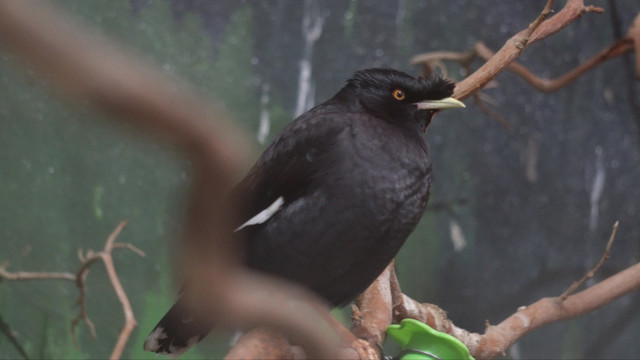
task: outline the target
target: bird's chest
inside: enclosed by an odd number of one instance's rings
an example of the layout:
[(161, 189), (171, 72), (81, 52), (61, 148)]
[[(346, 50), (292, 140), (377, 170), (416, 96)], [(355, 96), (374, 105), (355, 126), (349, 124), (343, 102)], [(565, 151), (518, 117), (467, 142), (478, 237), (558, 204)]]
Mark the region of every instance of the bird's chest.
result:
[(350, 223), (355, 224), (354, 230), (370, 231), (373, 226), (380, 232), (388, 231), (390, 237), (399, 237), (406, 232), (406, 228), (413, 228), (424, 210), (428, 196), (431, 179), (431, 163), (428, 148), (422, 139), (412, 138), (396, 131), (383, 128), (355, 129), (342, 135), (349, 139), (339, 143), (341, 157), (334, 159), (332, 168), (335, 173), (325, 179), (333, 179), (325, 184), (325, 190), (339, 206), (344, 217), (350, 218)]

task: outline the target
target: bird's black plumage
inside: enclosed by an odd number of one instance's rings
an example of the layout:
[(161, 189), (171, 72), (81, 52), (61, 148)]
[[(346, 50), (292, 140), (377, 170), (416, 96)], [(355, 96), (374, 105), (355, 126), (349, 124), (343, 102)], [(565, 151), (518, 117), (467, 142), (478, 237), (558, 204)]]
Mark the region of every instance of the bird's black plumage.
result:
[[(423, 79), (390, 69), (369, 69), (356, 72), (333, 98), (298, 117), (284, 129), (264, 152), (246, 176), (232, 191), (231, 196), (242, 200), (242, 221), (237, 224), (237, 234), (246, 240), (246, 264), (251, 268), (279, 276), (301, 284), (315, 292), (334, 306), (344, 305), (363, 292), (388, 264), (417, 224), (426, 206), (431, 182), (431, 157), (424, 133), (435, 112), (446, 106), (416, 104), (448, 98), (452, 93), (454, 84), (441, 78)], [(175, 353), (209, 328), (197, 324), (198, 328), (180, 330), (178, 325), (190, 325), (176, 320), (182, 310), (178, 304), (161, 321), (144, 347), (148, 350), (167, 353)]]

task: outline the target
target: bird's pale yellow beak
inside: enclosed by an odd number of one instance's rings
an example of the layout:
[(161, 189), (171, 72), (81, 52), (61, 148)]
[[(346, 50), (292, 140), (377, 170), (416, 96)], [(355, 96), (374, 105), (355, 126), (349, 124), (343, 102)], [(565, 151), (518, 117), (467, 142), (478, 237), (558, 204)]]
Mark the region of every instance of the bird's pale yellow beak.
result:
[(455, 108), (463, 108), (466, 106), (462, 102), (452, 97), (442, 99), (438, 100), (429, 100), (423, 101), (416, 103), (418, 109), (423, 110), (441, 110)]

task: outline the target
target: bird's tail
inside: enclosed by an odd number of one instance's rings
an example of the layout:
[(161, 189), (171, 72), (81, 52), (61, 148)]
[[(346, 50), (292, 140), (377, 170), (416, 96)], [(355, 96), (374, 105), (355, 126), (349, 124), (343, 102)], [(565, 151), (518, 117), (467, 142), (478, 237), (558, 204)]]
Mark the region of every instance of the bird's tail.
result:
[(154, 352), (160, 354), (167, 354), (176, 359), (207, 335), (212, 329), (212, 324), (203, 321), (191, 316), (181, 300), (178, 300), (159, 322), (150, 334), (144, 344), (144, 350)]

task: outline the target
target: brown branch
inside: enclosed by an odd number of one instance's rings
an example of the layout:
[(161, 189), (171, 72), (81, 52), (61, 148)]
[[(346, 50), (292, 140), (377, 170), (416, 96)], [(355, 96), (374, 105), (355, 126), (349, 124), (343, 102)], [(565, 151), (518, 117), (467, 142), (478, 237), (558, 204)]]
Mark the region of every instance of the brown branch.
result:
[[(493, 358), (504, 353), (505, 350), (531, 331), (554, 322), (567, 320), (587, 313), (597, 309), (622, 296), (640, 288), (640, 264), (636, 264), (606, 279), (591, 287), (576, 294), (551, 298), (544, 298), (531, 305), (519, 308), (517, 312), (496, 326), (488, 326), (484, 334), (473, 333), (457, 327), (448, 319), (445, 311), (432, 304), (421, 304), (403, 294), (400, 289), (395, 278), (391, 278), (391, 288), (394, 301), (393, 311), (394, 321), (398, 322), (405, 318), (411, 318), (424, 322), (435, 329), (453, 335), (464, 343), (475, 358)], [(617, 221), (603, 256), (605, 260), (608, 253), (617, 229)], [(601, 260), (595, 270), (605, 261)]]
[(476, 92), (478, 93), (473, 94), (474, 104), (482, 111), (489, 116), (496, 120), (508, 130), (513, 130), (513, 125), (499, 113), (493, 110), (488, 106), (485, 103), (480, 96), (484, 94), (480, 92)]
[(640, 264), (636, 264), (587, 289), (568, 297), (563, 301), (559, 298), (544, 298), (529, 306), (521, 308), (518, 312), (497, 325), (488, 327), (473, 353), (477, 358), (491, 358), (503, 352), (519, 339), (528, 333), (542, 326), (555, 322), (567, 320), (587, 313), (597, 309), (622, 296), (640, 288)]
[(133, 312), (130, 302), (116, 272), (111, 254), (114, 247), (115, 239), (126, 225), (126, 221), (122, 221), (116, 228), (109, 237), (107, 241), (104, 249), (99, 255), (104, 264), (111, 283), (121, 304), (125, 319), (125, 323), (118, 337), (118, 339), (110, 357), (111, 360), (120, 359), (125, 346), (129, 338), (131, 333), (137, 324)]
[[(554, 0), (548, 0), (543, 9), (536, 19), (531, 23), (525, 31), (523, 35), (523, 39), (528, 42), (532, 35), (548, 17), (552, 12), (551, 7), (553, 6)], [(522, 45), (526, 47), (526, 43)]]
[(85, 282), (89, 272), (90, 266), (100, 260), (100, 258), (96, 256), (92, 250), (88, 250), (84, 255), (81, 249), (78, 249), (78, 257), (81, 262), (81, 266), (76, 273), (74, 280), (79, 293), (75, 304), (80, 308), (75, 318), (71, 322), (71, 327), (72, 339), (75, 347), (78, 348), (75, 332), (76, 326), (82, 320), (88, 328), (93, 339), (97, 339), (97, 336), (94, 323), (89, 318), (86, 306), (86, 295), (87, 289)]
[(239, 359), (254, 360), (271, 359), (286, 359), (305, 358), (304, 354), (298, 352), (302, 349), (290, 345), (285, 336), (281, 333), (272, 329), (262, 327), (251, 330), (243, 336), (225, 357), (224, 360)]
[[(634, 50), (633, 42), (629, 39), (624, 38), (618, 41), (594, 55), (588, 60), (566, 73), (558, 77), (551, 79), (546, 79), (540, 78), (533, 74), (524, 66), (516, 62), (511, 63), (506, 69), (521, 77), (537, 90), (544, 92), (553, 92), (571, 83), (587, 72), (607, 61), (614, 58), (628, 53)], [(474, 47), (479, 57), (486, 59), (493, 57), (493, 53), (484, 43), (480, 42)]]
[[(553, 79), (546, 79), (540, 78), (531, 73), (528, 69), (510, 57), (501, 62), (497, 62), (495, 66), (501, 70), (505, 68), (521, 77), (537, 90), (545, 92), (553, 92), (571, 83), (587, 72), (607, 61), (631, 52), (640, 47), (640, 14), (638, 14), (625, 37), (602, 50), (575, 68), (560, 76)], [(540, 17), (519, 37), (514, 37), (503, 47), (502, 52), (514, 39), (521, 39), (516, 41), (516, 48), (529, 45), (558, 31), (561, 24), (567, 25), (585, 12), (602, 12), (599, 8), (581, 5), (579, 1), (569, 1), (563, 10), (546, 23), (538, 23), (538, 31), (533, 32), (529, 41), (525, 41), (529, 29), (541, 19)], [(459, 63), (466, 68), (476, 57), (488, 61), (497, 55), (482, 42), (477, 42), (469, 52), (453, 52), (437, 51), (414, 56), (410, 61), (414, 65), (424, 65), (441, 60), (454, 61)], [(636, 56), (636, 60), (639, 77), (640, 75), (640, 56)], [(480, 85), (473, 93), (487, 84)], [(551, 22), (553, 26), (543, 25)], [(504, 58), (504, 53), (499, 55)], [(460, 92), (456, 88), (456, 93)], [(513, 52), (512, 48), (509, 53)]]
[[(392, 314), (391, 310), (393, 304), (390, 286), (390, 277), (395, 276), (394, 267), (394, 262), (392, 261), (383, 272), (369, 287), (365, 292), (356, 299), (352, 308), (352, 325), (351, 329), (354, 335), (368, 342), (374, 353), (376, 359), (381, 357), (380, 351), (385, 341), (386, 335), (385, 331), (392, 322)], [(371, 358), (371, 356), (363, 357), (360, 358)]]
[(66, 272), (23, 272), (25, 271), (10, 272), (5, 269), (10, 265), (6, 261), (0, 265), (0, 280), (4, 279), (8, 280), (17, 281), (40, 280), (51, 280), (55, 279), (75, 281), (76, 277), (74, 274)]
[[(477, 106), (488, 115), (497, 120), (509, 130), (512, 125), (498, 113), (492, 110), (482, 102), (478, 95), (480, 90), (502, 70), (507, 69), (522, 77), (531, 85), (539, 91), (548, 92), (555, 91), (574, 81), (588, 71), (606, 61), (634, 50), (632, 33), (633, 25), (625, 39), (620, 40), (597, 54), (587, 61), (565, 74), (555, 79), (542, 79), (535, 76), (523, 66), (514, 61), (531, 43), (549, 36), (565, 27), (586, 12), (603, 12), (600, 8), (584, 5), (582, 0), (570, 0), (560, 12), (549, 21), (545, 21), (552, 12), (551, 8), (553, 1), (549, 0), (540, 14), (528, 27), (508, 40), (498, 53), (494, 53), (483, 42), (479, 42), (470, 50), (466, 52), (454, 52), (438, 51), (414, 56), (410, 62), (415, 65), (422, 65), (423, 71), (430, 72), (433, 64), (437, 63), (443, 60), (456, 61), (469, 73), (470, 64), (476, 58), (480, 58), (487, 62), (482, 67), (458, 84), (453, 97), (464, 98), (472, 94)], [(636, 40), (640, 39), (640, 35), (635, 34)]]
[(619, 223), (619, 221), (616, 221), (613, 226), (612, 232), (606, 246), (601, 258), (597, 264), (579, 280), (574, 282), (571, 286), (560, 295), (560, 299), (563, 301), (567, 299), (568, 296), (572, 294), (583, 284), (588, 280), (594, 277), (597, 272), (602, 266), (609, 257), (610, 250), (616, 235)]
[[(228, 279), (229, 293), (225, 310), (229, 312), (218, 317), (220, 324), (231, 328), (238, 327), (245, 329), (249, 329), (266, 324), (270, 327), (277, 328), (288, 336), (292, 342), (303, 347), (310, 358), (335, 358), (338, 347), (341, 339), (334, 329), (331, 321), (335, 321), (327, 311), (327, 307), (314, 295), (304, 289), (277, 278), (244, 271), (238, 271), (233, 274), (234, 279)], [(253, 358), (260, 358), (261, 354), (254, 354)]]
[(116, 272), (112, 257), (112, 251), (117, 248), (126, 248), (141, 256), (145, 256), (143, 252), (131, 244), (121, 243), (115, 243), (115, 240), (127, 223), (123, 220), (108, 237), (103, 250), (99, 252), (88, 250), (84, 255), (80, 249), (78, 255), (81, 265), (75, 274), (70, 273), (44, 272), (20, 272), (12, 273), (6, 271), (7, 261), (0, 266), (0, 280), (3, 279), (16, 281), (61, 279), (73, 281), (78, 289), (79, 293), (76, 303), (80, 308), (77, 315), (71, 322), (71, 332), (74, 345), (78, 347), (75, 334), (75, 328), (81, 320), (85, 323), (94, 339), (96, 338), (95, 326), (88, 316), (86, 305), (86, 287), (85, 282), (91, 266), (95, 263), (102, 261), (104, 264), (111, 283), (122, 306), (125, 319), (125, 324), (119, 335), (118, 340), (109, 359), (119, 359), (131, 333), (137, 324), (129, 300)]
[(437, 52), (418, 55), (411, 59), (411, 64), (422, 64), (438, 60), (451, 60), (460, 62), (464, 66), (468, 65), (475, 57), (485, 58), (486, 62), (478, 69), (469, 76), (457, 84), (453, 96), (459, 99), (464, 99), (480, 90), (496, 76), (516, 60), (528, 46), (553, 34), (567, 26), (585, 13), (590, 12), (602, 13), (603, 9), (592, 6), (585, 6), (583, 0), (568, 0), (563, 8), (552, 17), (547, 19), (551, 12), (550, 7), (554, 1), (548, 1), (538, 17), (526, 28), (510, 38), (496, 54), (490, 54), (482, 51), (479, 47), (487, 48), (482, 43), (478, 43), (471, 51), (459, 53), (451, 52)]

